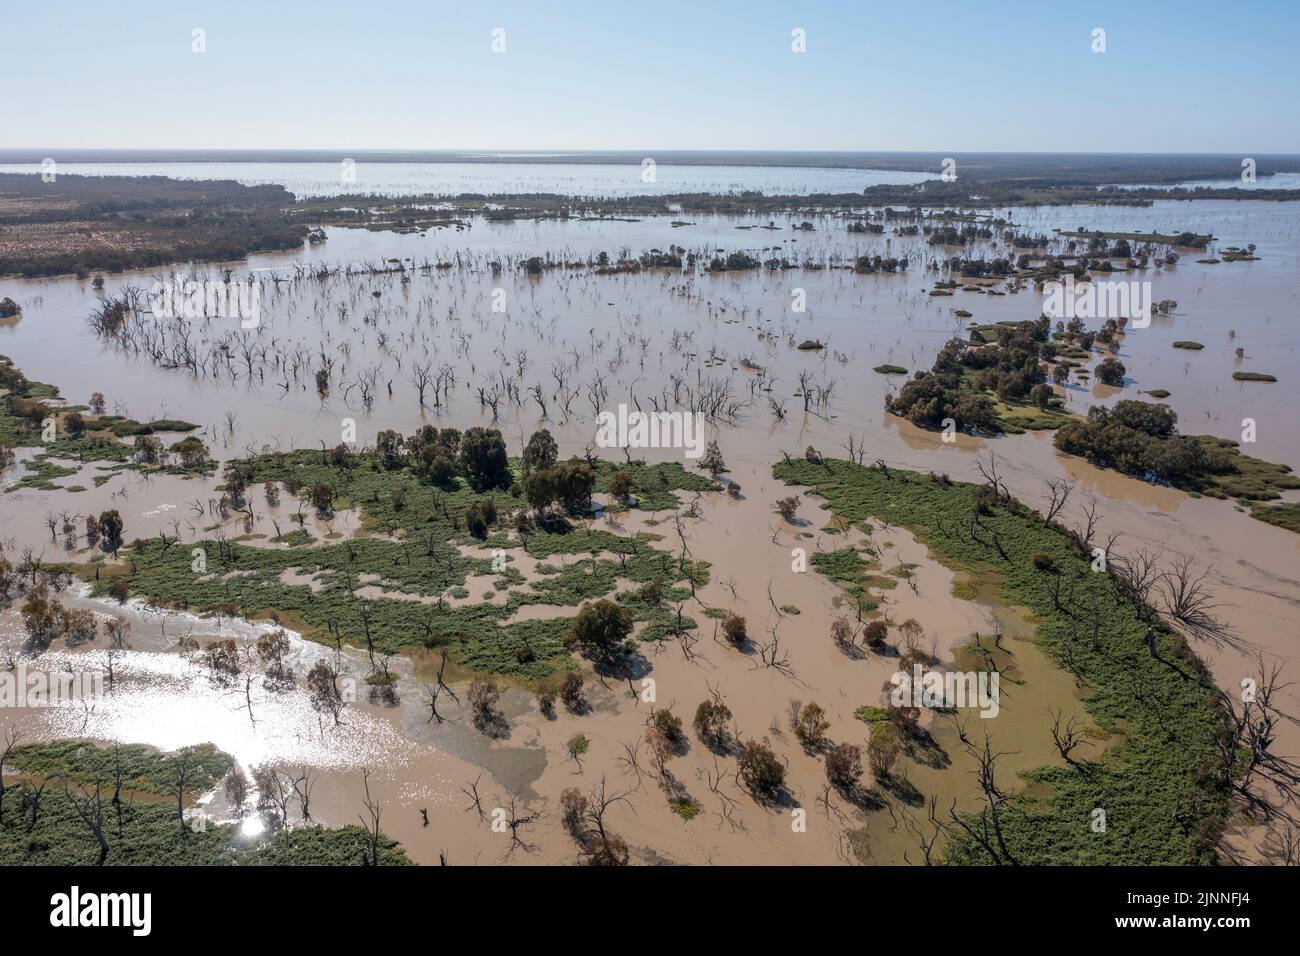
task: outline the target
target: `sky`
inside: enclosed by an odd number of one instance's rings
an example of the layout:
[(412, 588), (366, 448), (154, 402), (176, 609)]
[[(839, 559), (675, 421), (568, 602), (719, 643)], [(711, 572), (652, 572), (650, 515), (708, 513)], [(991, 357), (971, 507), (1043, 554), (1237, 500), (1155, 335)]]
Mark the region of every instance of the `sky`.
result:
[[(955, 2), (640, 0), (506, 3), (428, 0), (198, 2), (135, 0), (12, 3), (0, 7), (5, 90), (0, 102), (0, 147), (219, 149), (717, 149), (1299, 153), (1300, 3), (1290, 0), (1250, 2)], [(804, 30), (805, 52), (793, 52), (794, 30)], [(504, 52), (492, 51), (495, 30), (504, 31)], [(1104, 30), (1105, 52), (1094, 52), (1096, 29)], [(195, 30), (202, 30), (206, 49), (195, 53)]]

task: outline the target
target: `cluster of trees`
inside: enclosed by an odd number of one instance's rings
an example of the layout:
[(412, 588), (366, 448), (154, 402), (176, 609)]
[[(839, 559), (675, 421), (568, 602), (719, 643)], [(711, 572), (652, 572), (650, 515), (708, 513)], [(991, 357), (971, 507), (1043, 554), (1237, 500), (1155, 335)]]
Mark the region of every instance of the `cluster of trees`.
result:
[(1057, 431), (1054, 441), (1057, 450), (1087, 458), (1095, 464), (1154, 481), (1173, 482), (1191, 480), (1210, 474), (1226, 474), (1235, 469), (1227, 453), (1214, 450), (1196, 439), (1177, 434), (1177, 414), (1167, 405), (1136, 400), (1123, 400), (1110, 407), (1092, 406), (1086, 420), (1067, 424)]
[(470, 428), (463, 433), (453, 428), (440, 429), (427, 425), (407, 438), (392, 430), (381, 431), (376, 440), (376, 453), (385, 468), (395, 468), (409, 465), (422, 477), (444, 486), (462, 476), (474, 490), (482, 492), (498, 488), (507, 488), (513, 483), (505, 442), (498, 430), (479, 427)]
[[(438, 428), (427, 425), (407, 438), (390, 429), (377, 435), (375, 453), (385, 468), (411, 467), (418, 475), (444, 487), (461, 477), (477, 492), (510, 488), (516, 481), (509, 464), (506, 445), (499, 429), (474, 427), (462, 432), (453, 428)], [(523, 493), (530, 505), (541, 512), (557, 502), (571, 514), (588, 511), (597, 476), (588, 463), (575, 457), (563, 462), (558, 460), (558, 446), (548, 429), (541, 429), (532, 435), (523, 452)], [(632, 492), (630, 480), (624, 475), (624, 481), (611, 488), (611, 493), (624, 499)]]
[(995, 276), (999, 277), (1011, 275), (1017, 270), (1017, 264), (1008, 258), (999, 257), (991, 259), (962, 257), (954, 256), (944, 261), (943, 265), (949, 271), (958, 273), (964, 277), (982, 277)]
[(709, 262), (706, 270), (711, 272), (734, 270), (745, 270), (758, 268), (761, 264), (759, 259), (742, 251), (734, 251), (724, 258), (716, 257)]
[(205, 466), (209, 459), (209, 453), (202, 440), (195, 436), (187, 436), (171, 446), (170, 451), (184, 468), (200, 468)]
[[(180, 261), (233, 261), (245, 259), (250, 253), (301, 249), (307, 230), (305, 226), (290, 224), (251, 221), (243, 217), (233, 217), (223, 224), (234, 232), (224, 235), (213, 233), (196, 238), (181, 230), (147, 231), (148, 239), (158, 244), (149, 247), (136, 249), (91, 247), (77, 252), (18, 257), (0, 258), (0, 273), (29, 277), (71, 274), (84, 278), (94, 270), (113, 273), (166, 265)], [(215, 224), (209, 224), (204, 230), (217, 228)]]
[(928, 225), (923, 226), (922, 231), (928, 238), (929, 245), (963, 245), (977, 240), (994, 238), (994, 233), (992, 229), (986, 226), (978, 226), (967, 224), (959, 228), (953, 225), (932, 226)]
[[(39, 428), (42, 421), (53, 414), (52, 408), (38, 399), (19, 394), (15, 388), (8, 385), (0, 378), (0, 385), (10, 389), (10, 394), (4, 397), (4, 402), (12, 416), (32, 428)], [(17, 381), (18, 386), (25, 390), (29, 383), (18, 372)]]
[(907, 270), (909, 262), (908, 257), (882, 257), (878, 255), (864, 255), (855, 257), (853, 265), (854, 272), (860, 274), (869, 274), (881, 272), (898, 272)]
[(161, 177), (100, 177), (60, 176), (57, 184), (47, 184), (28, 176), (6, 175), (5, 188), (10, 194), (36, 198), (35, 210), (0, 215), (1, 224), (36, 222), (77, 223), (91, 228), (66, 230), (70, 236), (97, 231), (127, 234), (128, 242), (113, 244), (87, 240), (64, 252), (48, 253), (16, 244), (9, 255), (0, 258), (0, 274), (35, 276), (71, 273), (85, 277), (96, 271), (117, 272), (192, 260), (223, 261), (243, 259), (251, 252), (301, 248), (308, 227), (281, 212), (284, 206), (293, 206), (293, 197), (280, 186), (245, 186), (232, 182), (185, 183)]
[(97, 633), (97, 618), (89, 611), (66, 607), (55, 600), (44, 583), (39, 583), (28, 590), (21, 614), (31, 646), (44, 650), (57, 637), (64, 636), (69, 644), (78, 644), (94, 639)]
[[(525, 447), (522, 458), (524, 474), (524, 495), (531, 506), (541, 513), (557, 502), (570, 513), (584, 513), (590, 509), (592, 492), (596, 479), (594, 470), (584, 461), (575, 457), (563, 462), (558, 462), (558, 447), (549, 430), (543, 428), (534, 433)], [(631, 493), (631, 482), (625, 474), (610, 491), (615, 497), (625, 501)]]
[[(1047, 381), (1047, 362), (1056, 360), (1057, 345), (1050, 340), (1051, 324), (1045, 317), (998, 328), (996, 343), (986, 343), (983, 334), (972, 330), (972, 343), (953, 338), (939, 352), (931, 371), (917, 373), (898, 393), (887, 400), (886, 409), (921, 427), (938, 428), (950, 417), (962, 429), (987, 429), (995, 424), (994, 405), (985, 393), (992, 392), (1003, 402), (1031, 401), (1041, 408), (1055, 407), (1060, 401)], [(1124, 368), (1119, 365), (1121, 381)]]
[(595, 473), (587, 463), (575, 457), (548, 468), (542, 468), (531, 471), (525, 481), (524, 494), (530, 505), (541, 513), (558, 501), (567, 512), (581, 514), (591, 509), (591, 493), (595, 483)]

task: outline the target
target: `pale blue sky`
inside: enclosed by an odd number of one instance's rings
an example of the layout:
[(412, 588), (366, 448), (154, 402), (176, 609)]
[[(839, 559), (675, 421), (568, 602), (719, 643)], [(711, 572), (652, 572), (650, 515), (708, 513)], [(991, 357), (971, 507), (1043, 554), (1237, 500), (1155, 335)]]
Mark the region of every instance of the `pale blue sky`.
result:
[[(0, 111), (0, 147), (427, 149), (769, 149), (1143, 151), (1255, 153), (1299, 152), (1300, 2), (1140, 2), (728, 2), (661, 0), (634, 2), (350, 2), (279, 0), (203, 3), (63, 0), (57, 3), (8, 3), (0, 14), (6, 86)], [(207, 31), (207, 53), (191, 53), (191, 30)], [(806, 30), (807, 53), (791, 52), (791, 29)], [(507, 53), (491, 53), (491, 30), (505, 29)], [(1091, 52), (1091, 31), (1106, 29), (1107, 52)]]

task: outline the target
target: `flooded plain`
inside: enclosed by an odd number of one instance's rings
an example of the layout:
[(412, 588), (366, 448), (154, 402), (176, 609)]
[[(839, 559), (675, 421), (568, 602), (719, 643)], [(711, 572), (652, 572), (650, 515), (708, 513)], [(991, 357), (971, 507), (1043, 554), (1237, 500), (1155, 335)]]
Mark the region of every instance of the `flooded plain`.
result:
[[(166, 748), (212, 741), (246, 768), (268, 761), (313, 767), (320, 774), (313, 815), (331, 825), (356, 822), (362, 766), (376, 773), (388, 831), (419, 862), (564, 862), (576, 854), (555, 811), (563, 789), (608, 780), (628, 795), (610, 816), (638, 862), (918, 862), (904, 826), (879, 812), (865, 824), (845, 808), (811, 810), (824, 792), (821, 760), (801, 750), (782, 723), (792, 698), (824, 707), (832, 740), (861, 740), (867, 733), (855, 709), (876, 703), (894, 664), (884, 659), (847, 660), (828, 638), (842, 593), (820, 574), (791, 574), (791, 547), (820, 551), (867, 544), (858, 532), (828, 533), (814, 497), (802, 498), (796, 525), (775, 516), (771, 502), (787, 493), (770, 466), (811, 446), (838, 457), (851, 434), (865, 443), (867, 461), (971, 480), (975, 462), (996, 453), (1010, 490), (1033, 508), (1045, 501), (1044, 479), (1066, 477), (1078, 484), (1064, 521), (1079, 525), (1086, 493), (1099, 499), (1099, 533), (1123, 532), (1122, 546), (1186, 555), (1208, 571), (1223, 632), (1194, 642), (1222, 688), (1237, 687), (1263, 653), (1288, 675), (1281, 710), (1300, 715), (1300, 535), (1254, 520), (1227, 501), (1192, 497), (1058, 455), (1045, 432), (946, 442), (883, 411), (906, 376), (874, 372), (879, 365), (928, 370), (941, 346), (969, 325), (1038, 318), (1042, 292), (972, 282), (948, 296), (931, 296), (943, 258), (1011, 254), (1001, 237), (958, 248), (929, 245), (922, 236), (849, 234), (839, 216), (683, 217), (463, 223), (409, 235), (329, 227), (327, 241), (296, 254), (258, 255), (229, 267), (261, 285), (262, 318), (253, 330), (224, 319), (172, 324), (145, 314), (136, 348), (101, 340), (87, 321), (99, 301), (90, 279), (0, 280), (23, 313), (0, 326), (0, 354), (77, 404), (102, 391), (112, 412), (144, 421), (165, 418), (193, 421), (215, 457), (336, 445), (353, 422), (361, 445), (383, 430), (496, 424), (515, 455), (535, 428), (550, 427), (565, 457), (593, 445), (598, 411), (616, 404), (669, 407), (683, 395), (719, 394), (733, 411), (710, 426), (741, 495), (704, 494), (687, 532), (692, 558), (712, 563), (700, 601), (745, 615), (752, 634), (781, 633), (789, 668), (763, 667), (711, 636), (707, 618), (692, 656), (671, 643), (647, 652), (660, 703), (685, 718), (717, 688), (749, 737), (768, 736), (788, 765), (793, 800), (819, 822), (793, 832), (786, 812), (748, 803), (723, 763), (698, 744), (678, 758), (674, 773), (702, 809), (688, 820), (627, 764), (624, 746), (642, 733), (649, 708), (625, 687), (589, 680), (591, 712), (546, 719), (525, 690), (511, 687), (502, 701), (510, 735), (488, 741), (453, 704), (446, 723), (431, 722), (421, 694), (436, 664), (420, 652), (398, 662), (400, 704), (355, 702), (344, 726), (324, 726), (302, 692), (256, 694), (217, 685), (175, 643), (180, 633), (250, 642), (270, 624), (211, 620), (75, 595), (64, 600), (131, 621), (131, 645), (119, 661), (121, 688), (90, 712), (71, 710), (6, 712), (29, 738), (78, 736)], [(1178, 307), (1123, 336), (1124, 389), (1073, 383), (1063, 393), (1073, 411), (1163, 388), (1184, 432), (1240, 440), (1245, 418), (1257, 427), (1248, 454), (1300, 468), (1296, 310), (1300, 302), (1300, 212), (1290, 203), (1169, 201), (1146, 207), (1045, 207), (993, 211), (1022, 236), (1078, 229), (1216, 235), (1210, 252), (1181, 250), (1178, 264), (1129, 274)], [(57, 480), (66, 490), (11, 489), (0, 496), (0, 537), (8, 551), (32, 544), (52, 560), (87, 560), (45, 528), (46, 513), (121, 510), (128, 539), (166, 533), (199, 540), (217, 480), (121, 472), (97, 486), (76, 476)], [(952, 660), (972, 636), (1010, 628), (1007, 608), (952, 593), (956, 578), (904, 531), (878, 527), (869, 538), (884, 568), (908, 566), (912, 579), (879, 595), (890, 620), (917, 620), (939, 659)], [(527, 852), (515, 852), (478, 817), (463, 790), (480, 776), (484, 805), (512, 794), (543, 809)], [(1019, 665), (1040, 674), (1044, 698), (1010, 706), (1008, 738), (1025, 738), (1024, 768), (1054, 762), (1037, 710), (1064, 695), (1026, 641)], [(676, 247), (704, 262), (739, 250), (791, 267), (711, 273), (676, 268), (604, 269), (602, 265)], [(231, 516), (228, 531), (273, 546), (285, 508), (259, 504), (253, 517)], [(103, 645), (48, 651), (45, 666), (100, 666)], [(670, 535), (657, 514), (611, 514), (623, 534)], [(855, 256), (907, 257), (905, 274), (856, 274)], [(105, 276), (106, 296), (169, 278), (154, 271)], [(0, 650), (20, 654), (21, 624), (13, 607), (0, 617)], [(293, 636), (293, 668), (301, 674), (327, 649)], [(361, 535), (359, 515), (343, 511), (317, 538)], [(1300, 752), (1300, 723), (1279, 726), (1276, 752)], [(1220, 249), (1251, 244), (1258, 260), (1202, 262)], [(357, 599), (404, 599), (377, 581), (365, 581)], [(566, 741), (581, 730), (591, 745), (579, 762), (566, 754)], [(420, 403), (418, 368), (442, 380)], [(1275, 384), (1233, 381), (1241, 370), (1276, 375)], [(331, 368), (329, 392), (318, 392), (312, 369)], [(681, 451), (647, 449), (648, 460), (681, 460)], [(913, 777), (923, 790), (937, 777), (919, 766)], [(1243, 826), (1244, 853), (1264, 838)], [(1190, 338), (1205, 345), (1192, 353), (1172, 346)], [(486, 579), (464, 601), (485, 600)], [(24, 474), (20, 455), (5, 484)], [(178, 342), (194, 364), (176, 363)]]

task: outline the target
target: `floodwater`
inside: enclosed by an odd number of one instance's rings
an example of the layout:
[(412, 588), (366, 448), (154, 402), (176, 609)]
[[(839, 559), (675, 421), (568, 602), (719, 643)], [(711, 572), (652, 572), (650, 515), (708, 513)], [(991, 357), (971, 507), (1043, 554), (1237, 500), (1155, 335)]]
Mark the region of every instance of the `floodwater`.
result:
[[(731, 396), (737, 415), (712, 427), (742, 496), (708, 496), (688, 526), (692, 556), (714, 563), (703, 601), (747, 616), (751, 634), (779, 633), (790, 657), (786, 674), (712, 640), (707, 617), (693, 657), (671, 644), (649, 655), (659, 701), (687, 721), (713, 687), (723, 692), (746, 738), (767, 736), (789, 763), (795, 802), (810, 808), (822, 790), (823, 772), (782, 727), (789, 699), (816, 700), (827, 710), (832, 739), (862, 742), (866, 731), (852, 711), (878, 701), (888, 662), (845, 659), (828, 640), (839, 589), (816, 574), (791, 574), (790, 548), (841, 548), (812, 499), (803, 499), (798, 529), (772, 515), (771, 501), (787, 492), (770, 477), (771, 463), (811, 445), (835, 455), (851, 433), (866, 440), (867, 459), (969, 479), (976, 459), (996, 452), (1011, 490), (1032, 506), (1044, 498), (1042, 480), (1065, 475), (1078, 484), (1064, 517), (1078, 525), (1086, 494), (1100, 499), (1100, 533), (1124, 532), (1119, 547), (1187, 554), (1208, 570), (1226, 637), (1195, 642), (1222, 687), (1236, 688), (1262, 654), (1284, 666), (1283, 711), (1300, 714), (1295, 643), (1300, 631), (1300, 536), (1238, 514), (1230, 502), (1194, 498), (1060, 457), (1044, 433), (945, 443), (883, 413), (884, 398), (903, 378), (872, 372), (881, 363), (928, 369), (939, 347), (968, 323), (1037, 318), (1044, 298), (1031, 288), (999, 296), (970, 291), (932, 298), (933, 261), (959, 252), (905, 237), (848, 235), (835, 217), (813, 216), (815, 232), (794, 231), (792, 220), (685, 216), (687, 226), (669, 220), (485, 223), (413, 235), (330, 228), (328, 242), (300, 253), (256, 256), (233, 267), (262, 284), (262, 316), (255, 330), (224, 319), (151, 329), (171, 346), (187, 334), (202, 373), (167, 367), (99, 341), (85, 321), (97, 301), (88, 279), (0, 280), (0, 292), (23, 305), (21, 319), (0, 328), (0, 349), (32, 378), (57, 384), (71, 402), (102, 390), (113, 412), (196, 421), (215, 456), (339, 443), (350, 418), (364, 443), (384, 428), (491, 424), (494, 387), (499, 425), (514, 451), (535, 427), (550, 426), (566, 456), (594, 442), (596, 411), (710, 388)], [(487, 742), (453, 704), (446, 724), (429, 723), (421, 701), (422, 660), (406, 666), (396, 709), (359, 703), (347, 731), (323, 730), (299, 691), (233, 698), (162, 642), (141, 637), (123, 663), (127, 693), (94, 715), (35, 713), (18, 718), (32, 735), (78, 735), (172, 747), (211, 739), (246, 766), (268, 760), (314, 766), (322, 776), (313, 804), (317, 820), (355, 822), (363, 765), (377, 772), (387, 830), (422, 861), (499, 862), (510, 847), (465, 808), (462, 789), (481, 772), (485, 803), (514, 794), (543, 809), (532, 852), (515, 851), (512, 862), (565, 861), (576, 851), (556, 823), (558, 794), (568, 786), (638, 787), (618, 759), (642, 731), (649, 707), (622, 689), (589, 681), (593, 711), (546, 721), (522, 690), (506, 694), (509, 738)], [(1259, 261), (1199, 264), (1213, 254), (1186, 251), (1177, 266), (1114, 276), (1151, 282), (1153, 299), (1176, 299), (1177, 311), (1125, 336), (1120, 353), (1130, 381), (1104, 395), (1074, 384), (1066, 393), (1072, 409), (1166, 388), (1184, 431), (1240, 439), (1244, 418), (1256, 422), (1254, 455), (1300, 467), (1295, 316), (1300, 285), (1300, 209), (1286, 203), (1170, 202), (1147, 208), (1085, 207), (998, 210), (1025, 232), (1049, 234), (1053, 228), (1214, 233), (1217, 248), (1254, 243)], [(673, 769), (704, 814), (684, 822), (648, 779), (610, 814), (639, 861), (830, 862), (845, 858), (846, 830), (829, 811), (805, 833), (792, 832), (786, 811), (758, 807), (716, 775), (728, 767), (695, 744)], [(18, 490), (0, 496), (0, 540), (65, 553), (41, 520), (46, 511), (122, 509), (128, 538), (157, 533), (213, 495), (211, 480), (122, 475), (82, 493)], [(915, 584), (887, 592), (890, 620), (917, 619), (942, 658), (975, 633), (991, 632), (994, 608), (951, 595), (952, 577), (904, 533), (880, 530), (872, 539), (895, 563), (915, 564)], [(518, 264), (534, 254), (572, 262), (607, 252), (611, 260), (676, 245), (705, 257), (741, 249), (823, 268), (698, 275), (665, 270), (602, 276), (564, 267), (527, 277)], [(455, 370), (445, 398), (420, 407), (411, 374), (422, 365)], [(856, 255), (880, 253), (912, 261), (905, 275), (858, 275), (843, 267)], [(106, 293), (152, 286), (158, 272), (108, 276)], [(1275, 752), (1295, 756), (1300, 745), (1298, 724), (1284, 722)], [(231, 529), (274, 537), (275, 509), (259, 505), (254, 528)], [(153, 634), (156, 611), (102, 609), (133, 615), (133, 635)], [(579, 731), (591, 739), (581, 765), (567, 757), (564, 742)], [(898, 843), (881, 834), (872, 861), (902, 860)], [(800, 376), (830, 399), (804, 413)], [(655, 529), (633, 512), (611, 517), (628, 533)], [(318, 396), (312, 371), (332, 360), (330, 394)], [(1236, 383), (1239, 368), (1277, 375), (1277, 384)], [(355, 532), (355, 516), (314, 534)], [(980, 243), (970, 255), (1006, 254), (1005, 246)], [(1180, 338), (1204, 343), (1199, 353), (1172, 349)], [(672, 449), (637, 452), (655, 461), (682, 455)], [(294, 642), (302, 666), (320, 649)], [(739, 828), (722, 794), (741, 801)], [(403, 271), (370, 272), (389, 260), (400, 260)], [(825, 343), (819, 352), (797, 350), (805, 338)], [(1263, 835), (1246, 829), (1241, 843), (1256, 847)], [(545, 420), (530, 390), (536, 384), (547, 407)], [(175, 628), (213, 625), (179, 618)]]
[[(705, 165), (676, 165), (652, 160), (650, 168), (644, 164), (490, 163), (397, 163), (342, 160), (338, 162), (173, 162), (151, 163), (59, 163), (58, 172), (65, 175), (114, 176), (160, 176), (188, 180), (233, 180), (245, 185), (281, 185), (300, 198), (353, 194), (388, 196), (545, 193), (606, 198), (637, 195), (757, 191), (770, 195), (804, 195), (812, 193), (853, 193), (875, 185), (907, 185), (937, 178), (940, 171), (921, 173), (896, 170), (861, 170), (832, 168)], [(0, 163), (0, 172), (41, 173), (40, 166)]]

